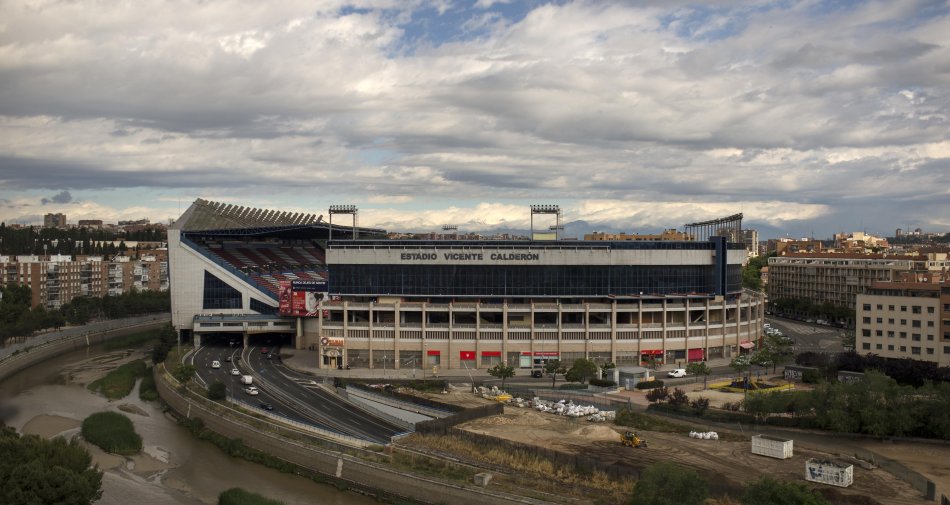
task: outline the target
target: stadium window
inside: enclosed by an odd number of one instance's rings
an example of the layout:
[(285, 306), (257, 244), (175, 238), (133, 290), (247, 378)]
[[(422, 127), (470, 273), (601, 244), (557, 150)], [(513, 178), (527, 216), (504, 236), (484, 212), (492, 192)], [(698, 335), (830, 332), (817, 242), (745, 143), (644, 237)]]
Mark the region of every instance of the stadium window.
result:
[(912, 313), (915, 314), (921, 314), (922, 312), (921, 306), (915, 306), (912, 306)]
[(894, 345), (888, 345), (887, 347), (888, 351), (894, 351)]
[(205, 271), (204, 279), (203, 300), (203, 309), (207, 310), (212, 309), (242, 309), (242, 297), (240, 292), (209, 272)]
[(250, 310), (263, 314), (276, 314), (278, 309), (277, 307), (270, 306), (261, 301), (254, 298), (250, 298)]
[(887, 335), (890, 338), (894, 338), (895, 334), (895, 332), (893, 331), (889, 331), (888, 330)]
[(883, 318), (879, 317), (875, 319), (877, 324), (882, 324), (883, 322)]
[(895, 324), (895, 319), (891, 318), (888, 319), (888, 324)]
[(901, 310), (902, 312), (906, 312), (907, 310), (907, 306), (901, 306)]
[(877, 345), (876, 343), (876, 350), (882, 350), (882, 344), (878, 343)]
[(933, 355), (934, 353), (934, 349), (932, 348), (927, 348), (926, 350), (928, 355)]
[(919, 334), (912, 334), (912, 340), (916, 341), (920, 341), (921, 339), (921, 335)]
[(893, 311), (895, 310), (895, 306), (893, 305), (889, 305), (888, 308), (889, 311)]
[(907, 321), (906, 319), (901, 319), (900, 322), (901, 325), (905, 325), (906, 327)]
[(927, 335), (927, 340), (929, 341), (933, 341), (934, 339), (934, 335), (930, 334)]
[(863, 304), (863, 310), (868, 311), (872, 310), (871, 309), (871, 304)]
[(950, 354), (950, 346), (944, 346), (944, 354)]
[(870, 337), (871, 335), (871, 330), (869, 329), (862, 329), (862, 336), (866, 337)]
[[(876, 336), (881, 337), (883, 335), (882, 330), (876, 330)], [(891, 334), (890, 336), (892, 336)]]
[(911, 353), (915, 355), (920, 355), (921, 353), (921, 348), (919, 347), (912, 347), (911, 349)]
[(917, 320), (913, 320), (912, 323), (912, 327), (916, 328), (920, 328), (921, 326), (921, 321)]
[(871, 322), (871, 318), (869, 317), (864, 317), (863, 319), (863, 323), (868, 324), (872, 323)]
[(870, 350), (871, 346), (870, 347), (870, 343), (864, 342), (866, 343), (862, 343), (862, 349), (866, 350)]
[(906, 352), (906, 346), (900, 346), (899, 349), (900, 352)]
[(878, 304), (877, 306), (877, 310), (883, 310), (883, 306), (882, 304)]
[(927, 307), (927, 313), (929, 314), (933, 314), (935, 311), (934, 307)]
[(900, 331), (900, 338), (907, 338), (907, 332), (902, 331), (901, 333)]

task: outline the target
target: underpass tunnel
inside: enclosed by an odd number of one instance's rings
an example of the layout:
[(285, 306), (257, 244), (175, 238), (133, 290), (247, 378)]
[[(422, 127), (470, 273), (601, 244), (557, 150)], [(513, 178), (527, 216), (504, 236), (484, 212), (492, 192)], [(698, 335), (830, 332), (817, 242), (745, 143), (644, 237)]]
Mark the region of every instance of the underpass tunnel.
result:
[(247, 346), (266, 347), (280, 347), (293, 349), (295, 345), (295, 335), (292, 333), (267, 332), (263, 333), (247, 333)]
[(195, 345), (218, 347), (224, 347), (240, 345), (242, 338), (242, 334), (238, 332), (210, 332), (200, 334), (200, 345), (197, 340)]

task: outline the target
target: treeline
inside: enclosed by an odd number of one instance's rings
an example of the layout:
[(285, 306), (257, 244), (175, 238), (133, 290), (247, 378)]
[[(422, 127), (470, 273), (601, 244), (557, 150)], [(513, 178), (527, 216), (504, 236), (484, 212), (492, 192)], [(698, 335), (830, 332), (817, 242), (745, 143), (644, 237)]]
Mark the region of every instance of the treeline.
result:
[(928, 382), (919, 387), (901, 385), (895, 380), (875, 370), (868, 370), (862, 380), (845, 383), (827, 382), (819, 384), (814, 390), (789, 393), (767, 393), (751, 395), (745, 400), (745, 411), (760, 420), (768, 423), (870, 435), (880, 437), (907, 436), (950, 440), (950, 382), (936, 384)]
[(115, 296), (93, 297), (77, 297), (57, 310), (47, 310), (44, 306), (31, 307), (31, 289), (25, 286), (9, 285), (0, 289), (0, 338), (30, 336), (38, 331), (50, 328), (59, 328), (67, 325), (82, 325), (92, 320), (103, 319), (115, 319), (152, 313), (165, 312), (170, 311), (170, 293), (152, 291), (132, 292)]
[(907, 358), (887, 358), (872, 354), (863, 355), (853, 352), (838, 353), (835, 357), (820, 353), (806, 352), (796, 356), (795, 360), (796, 364), (818, 368), (820, 376), (830, 380), (836, 379), (838, 371), (865, 372), (869, 370), (876, 370), (896, 380), (898, 384), (916, 387), (921, 387), (927, 382), (950, 382), (950, 367), (938, 367), (937, 363)]
[[(13, 228), (7, 227), (4, 223), (0, 223), (0, 254), (10, 255), (51, 254), (76, 255), (108, 255), (126, 250), (121, 241), (139, 241), (154, 242), (167, 240), (167, 231), (159, 229), (147, 229), (127, 232), (115, 230), (104, 230), (92, 228), (76, 228), (66, 229), (35, 227)], [(120, 241), (118, 246), (110, 243), (114, 241)], [(111, 242), (105, 245), (98, 244), (98, 242)]]
[(768, 259), (776, 255), (774, 252), (767, 255), (755, 257), (750, 259), (747, 265), (742, 268), (742, 283), (744, 288), (761, 291), (762, 287), (761, 276), (761, 269), (768, 265)]

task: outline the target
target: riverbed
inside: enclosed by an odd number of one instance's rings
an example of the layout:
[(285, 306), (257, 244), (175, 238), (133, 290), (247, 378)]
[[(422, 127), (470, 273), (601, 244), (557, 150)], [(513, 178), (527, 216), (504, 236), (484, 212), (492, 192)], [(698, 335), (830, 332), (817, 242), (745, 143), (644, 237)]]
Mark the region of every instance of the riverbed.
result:
[(240, 487), (292, 505), (320, 503), (330, 505), (366, 505), (377, 503), (374, 499), (350, 492), (341, 492), (332, 486), (316, 483), (303, 477), (283, 473), (228, 456), (211, 444), (196, 439), (170, 416), (162, 411), (158, 402), (143, 402), (138, 397), (138, 387), (124, 399), (111, 401), (86, 389), (85, 385), (123, 363), (144, 357), (142, 350), (105, 351), (100, 346), (63, 355), (38, 364), (13, 376), (0, 383), (0, 420), (24, 434), (35, 434), (49, 438), (60, 436), (71, 438), (79, 435), (81, 421), (90, 414), (103, 411), (116, 411), (128, 416), (143, 439), (143, 452), (133, 457), (123, 457), (105, 453), (96, 447), (87, 445), (96, 463), (104, 470), (102, 499), (95, 503), (105, 505), (144, 504), (180, 504), (185, 505), (216, 504), (218, 495), (227, 488)]

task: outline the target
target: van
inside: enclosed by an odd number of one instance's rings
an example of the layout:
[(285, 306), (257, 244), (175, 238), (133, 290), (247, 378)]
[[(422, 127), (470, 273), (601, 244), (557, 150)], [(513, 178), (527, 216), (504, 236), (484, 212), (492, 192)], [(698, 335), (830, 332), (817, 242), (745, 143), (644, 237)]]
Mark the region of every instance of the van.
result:
[(241, 378), (241, 383), (247, 385), (251, 385), (253, 381), (253, 377), (250, 375), (243, 375)]

